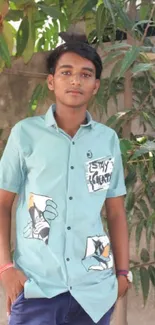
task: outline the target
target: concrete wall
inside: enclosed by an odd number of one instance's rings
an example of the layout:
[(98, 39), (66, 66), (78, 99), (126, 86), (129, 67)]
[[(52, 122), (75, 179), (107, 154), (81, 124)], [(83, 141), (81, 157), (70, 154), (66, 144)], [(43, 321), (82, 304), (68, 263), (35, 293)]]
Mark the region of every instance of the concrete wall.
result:
[[(31, 96), (33, 90), (38, 83), (44, 81), (45, 76), (40, 75), (45, 72), (45, 58), (47, 54), (40, 53), (35, 55), (27, 66), (23, 64), (22, 60), (18, 59), (14, 64), (11, 73), (4, 73), (0, 75), (0, 129), (2, 129), (2, 134), (0, 140), (0, 150), (4, 146), (12, 126), (18, 121), (26, 117), (27, 115), (28, 101)], [(143, 308), (143, 303), (141, 293), (137, 297), (134, 289), (131, 289), (128, 295), (127, 311), (128, 325), (154, 325), (154, 300), (155, 293), (151, 288), (149, 299), (145, 308)], [(112, 323), (114, 325), (127, 325), (124, 315), (123, 308), (123, 304), (119, 303), (116, 308)], [(5, 299), (3, 290), (0, 286), (0, 325), (6, 325)], [(52, 100), (52, 95), (45, 101), (44, 105), (39, 106), (36, 114), (41, 114), (47, 110)], [(131, 257), (137, 260), (134, 238), (131, 239)], [(109, 114), (115, 113), (116, 109), (115, 105), (112, 100), (109, 103)], [(13, 217), (12, 228), (12, 247), (14, 244), (15, 221)], [(120, 111), (124, 109), (123, 104), (123, 96), (120, 96), (119, 101), (119, 109)], [(108, 70), (104, 71), (104, 76), (108, 74)], [(95, 114), (95, 117), (98, 121), (99, 116)], [(137, 125), (131, 127), (137, 130)], [(103, 121), (106, 120), (106, 116), (104, 116)], [(143, 239), (143, 244), (145, 244), (145, 239)], [(92, 108), (91, 110), (94, 115)]]

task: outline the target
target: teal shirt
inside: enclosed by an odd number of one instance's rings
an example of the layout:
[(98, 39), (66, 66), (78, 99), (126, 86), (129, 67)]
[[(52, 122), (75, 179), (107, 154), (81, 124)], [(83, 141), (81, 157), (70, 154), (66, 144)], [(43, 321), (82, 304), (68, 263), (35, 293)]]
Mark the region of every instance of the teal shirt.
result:
[(24, 119), (13, 127), (0, 163), (0, 188), (9, 191), (19, 194), (16, 216), (16, 247), (14, 257), (15, 266), (24, 271), (28, 279), (25, 284), (24, 290), (25, 298), (45, 297), (50, 298), (65, 292), (70, 291), (72, 295), (95, 322), (99, 321), (115, 302), (117, 298), (117, 281), (113, 267), (113, 256), (111, 251), (109, 238), (103, 228), (101, 217), (101, 210), (106, 198), (122, 196), (126, 193), (121, 157), (118, 138), (115, 131), (102, 124), (94, 122), (87, 111), (87, 124), (81, 125), (77, 133), (72, 138), (57, 126), (54, 116), (55, 104), (49, 108), (46, 115)]

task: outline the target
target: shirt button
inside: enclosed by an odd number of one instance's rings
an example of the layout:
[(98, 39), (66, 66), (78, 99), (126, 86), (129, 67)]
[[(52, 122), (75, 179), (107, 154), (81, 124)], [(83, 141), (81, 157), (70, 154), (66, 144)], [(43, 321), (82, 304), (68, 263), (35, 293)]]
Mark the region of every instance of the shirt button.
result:
[(71, 227), (69, 226), (68, 225), (67, 230), (71, 230)]
[(74, 168), (74, 166), (71, 166), (72, 171)]
[(69, 197), (69, 200), (72, 200), (73, 198), (74, 197)]
[(70, 290), (72, 290), (72, 286), (70, 286)]
[(72, 144), (75, 145), (75, 142), (73, 140)]
[(70, 259), (68, 258), (65, 259), (68, 261), (70, 261)]

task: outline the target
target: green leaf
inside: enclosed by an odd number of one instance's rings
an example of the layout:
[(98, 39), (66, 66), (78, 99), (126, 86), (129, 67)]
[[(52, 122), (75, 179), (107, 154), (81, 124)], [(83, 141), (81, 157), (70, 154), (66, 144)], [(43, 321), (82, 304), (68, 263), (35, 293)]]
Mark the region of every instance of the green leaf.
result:
[(98, 7), (96, 15), (96, 23), (97, 35), (100, 42), (102, 42), (102, 39), (106, 25), (107, 25), (107, 14), (104, 4), (102, 4)]
[(140, 51), (138, 47), (134, 46), (130, 49), (132, 50), (127, 51), (127, 52), (122, 62), (122, 66), (120, 71), (119, 78), (123, 77), (126, 71), (130, 68), (137, 58), (139, 54)]
[(120, 19), (122, 24), (125, 29), (126, 30), (131, 31), (133, 26), (133, 22), (121, 7), (119, 3), (117, 2), (114, 4), (115, 10), (117, 13)]
[(145, 267), (141, 267), (140, 269), (140, 273), (141, 285), (143, 294), (144, 304), (145, 306), (148, 297), (150, 285), (149, 273), (147, 269)]
[(5, 61), (7, 67), (11, 67), (11, 60), (9, 51), (8, 46), (3, 35), (1, 33), (0, 35), (0, 57), (1, 57), (3, 61)]
[(136, 246), (138, 250), (139, 248), (139, 246), (140, 242), (143, 229), (144, 229), (145, 221), (144, 219), (141, 219), (136, 228), (135, 237), (136, 235)]
[(150, 20), (141, 20), (139, 21), (135, 24), (133, 25), (132, 30), (133, 30), (138, 26), (140, 25), (151, 24), (152, 27), (152, 21)]
[(0, 74), (2, 72), (5, 66), (5, 61), (1, 59), (3, 58), (0, 57)]
[(139, 269), (135, 267), (136, 268), (131, 268), (131, 269), (133, 276), (133, 284), (135, 288), (137, 295), (139, 293), (140, 285), (140, 274)]
[(40, 99), (42, 91), (42, 87), (43, 88), (41, 84), (38, 84), (34, 90), (31, 98), (29, 104), (29, 114), (31, 117), (34, 113), (37, 107), (38, 102)]
[(6, 21), (4, 21), (3, 24), (3, 34), (5, 39), (7, 43), (10, 54), (11, 56), (14, 48), (14, 36), (15, 38), (16, 31), (12, 25)]
[[(151, 128), (155, 129), (155, 117), (154, 113), (150, 112), (149, 113), (148, 115), (147, 113), (148, 123), (153, 127)], [(146, 117), (146, 112), (143, 112), (143, 117), (145, 115)]]
[(147, 218), (146, 229), (146, 240), (148, 248), (150, 247), (151, 237), (152, 239), (152, 233), (154, 229), (155, 219), (155, 212), (154, 212)]
[(147, 5), (147, 4), (144, 5), (143, 3), (140, 7), (139, 12), (140, 20), (144, 20), (148, 17), (150, 10), (150, 4)]
[(111, 72), (110, 78), (109, 81), (109, 89), (111, 89), (112, 85), (113, 82), (116, 77), (117, 79), (122, 65), (122, 59), (120, 60), (118, 60), (115, 64)]
[(128, 168), (128, 173), (125, 179), (125, 182), (127, 189), (132, 187), (132, 189), (137, 180), (137, 175), (135, 167), (133, 165), (129, 165)]
[(105, 100), (105, 90), (107, 87), (107, 83), (106, 79), (101, 79), (100, 83), (100, 87), (95, 97), (96, 97), (97, 103), (102, 106), (103, 104), (104, 106)]
[(119, 43), (117, 44), (118, 43), (114, 44), (105, 48), (105, 52), (112, 51), (112, 50), (125, 49), (123, 50), (128, 49), (132, 48), (133, 47), (129, 44), (125, 43)]
[(134, 206), (135, 202), (135, 193), (132, 191), (128, 191), (128, 192), (126, 196), (125, 202), (126, 208), (127, 213), (131, 212)]
[(148, 251), (144, 248), (141, 250), (140, 258), (141, 257), (142, 262), (147, 263), (150, 261), (150, 256)]
[(148, 140), (146, 143), (141, 146), (139, 150), (136, 150), (136, 151), (132, 157), (132, 159), (135, 159), (142, 156), (147, 153), (154, 151), (155, 151), (155, 142), (153, 141)]
[(126, 123), (132, 116), (133, 118), (136, 113), (137, 112), (133, 109), (131, 110), (130, 110), (123, 112), (119, 112), (113, 115), (107, 120), (106, 125), (111, 126), (109, 127), (114, 127), (118, 124), (116, 123), (119, 123), (121, 119), (122, 123), (124, 122)]
[(37, 7), (41, 9), (43, 12), (49, 16), (50, 16), (55, 19), (60, 19), (62, 15), (62, 14), (58, 7), (54, 6), (50, 5), (52, 6), (48, 6), (41, 4), (37, 4)]
[(31, 58), (34, 52), (35, 40), (35, 22), (34, 24), (35, 19), (35, 15), (34, 8), (29, 8), (27, 12), (28, 17), (29, 29), (29, 35), (27, 44), (25, 49), (23, 53), (23, 58), (25, 63), (29, 63), (28, 62)]
[(154, 64), (150, 63), (138, 63), (140, 64), (135, 64), (133, 68), (132, 67), (131, 71), (134, 75), (141, 72), (147, 71), (153, 68), (154, 66)]
[(5, 18), (6, 20), (10, 21), (10, 20), (14, 21), (18, 21), (23, 18), (23, 11), (21, 10), (11, 10), (11, 8)]
[(29, 35), (29, 23), (28, 18), (26, 15), (23, 19), (17, 32), (17, 56), (21, 56), (23, 52), (26, 47), (28, 41)]
[(44, 51), (45, 39), (43, 35), (39, 40), (37, 44), (37, 51), (39, 52)]
[(113, 9), (113, 8), (110, 1), (108, 0), (104, 0), (104, 4), (105, 6), (109, 11), (114, 25), (114, 27), (116, 23), (115, 19), (115, 15)]
[(86, 31), (87, 39), (91, 33), (96, 29), (96, 16), (93, 12), (89, 12), (85, 14), (85, 23)]
[(82, 15), (84, 15), (89, 12), (93, 10), (91, 9), (94, 8), (97, 4), (98, 0), (87, 0), (87, 1), (84, 7), (81, 12)]
[(124, 51), (117, 51), (113, 52), (107, 55), (105, 59), (103, 61), (103, 65), (104, 65), (108, 64), (112, 62), (118, 58), (118, 57), (123, 55), (124, 53)]
[(13, 1), (16, 5), (17, 9), (23, 8), (27, 5), (31, 5), (32, 4), (32, 0), (13, 0)]
[(45, 23), (46, 18), (47, 20), (47, 15), (42, 11), (41, 10), (37, 10), (34, 14), (34, 19), (35, 27), (37, 28), (41, 28), (41, 30), (44, 25)]
[(151, 281), (154, 287), (155, 287), (155, 267), (151, 265), (149, 265), (148, 270)]
[(139, 202), (140, 207), (141, 211), (143, 211), (144, 214), (147, 219), (149, 216), (149, 210), (147, 205), (145, 201), (143, 200), (145, 199), (141, 199)]
[(120, 145), (121, 153), (124, 155), (126, 155), (128, 151), (132, 149), (132, 142), (130, 140), (124, 139), (120, 139)]
[(41, 91), (39, 101), (40, 99), (41, 103), (44, 103), (45, 100), (48, 95), (49, 91), (48, 86), (46, 80), (43, 86), (42, 85), (42, 90)]

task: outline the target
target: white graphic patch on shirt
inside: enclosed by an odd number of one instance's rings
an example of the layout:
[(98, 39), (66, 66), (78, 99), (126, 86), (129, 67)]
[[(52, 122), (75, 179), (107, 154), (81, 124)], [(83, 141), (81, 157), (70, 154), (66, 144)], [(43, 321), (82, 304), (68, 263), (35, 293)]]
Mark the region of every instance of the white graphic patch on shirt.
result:
[(107, 158), (100, 158), (92, 161), (86, 162), (86, 176), (89, 192), (93, 192), (101, 190), (107, 190), (109, 187), (111, 179), (113, 169), (114, 165), (114, 158), (110, 157), (105, 157)]
[(113, 260), (113, 256), (110, 250), (110, 243), (109, 239), (107, 235), (97, 236), (87, 238), (86, 250), (84, 258), (82, 259), (82, 263), (86, 269), (87, 271), (94, 270), (100, 271), (112, 268), (114, 263)]
[(45, 242), (45, 244), (48, 244), (50, 225), (51, 220), (53, 220), (58, 216), (56, 203), (50, 197), (39, 195), (32, 193), (30, 193), (28, 208), (29, 210), (30, 219), (28, 223), (24, 229), (24, 237), (30, 239), (37, 239), (41, 240)]

